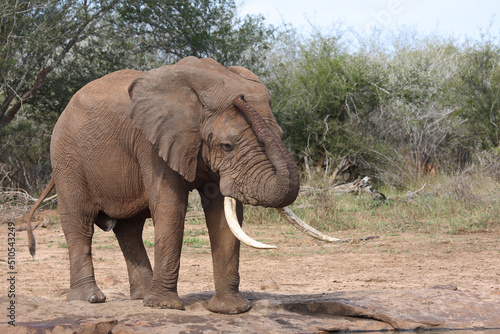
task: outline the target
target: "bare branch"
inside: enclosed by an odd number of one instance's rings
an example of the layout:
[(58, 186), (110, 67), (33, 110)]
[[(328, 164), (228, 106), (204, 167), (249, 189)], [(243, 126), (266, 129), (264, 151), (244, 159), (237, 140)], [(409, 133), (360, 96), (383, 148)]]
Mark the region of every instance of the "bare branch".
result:
[[(3, 100), (0, 110), (0, 132), (3, 127), (11, 122), (24, 103), (34, 95), (40, 88), (45, 77), (53, 71), (61, 62), (75, 45), (92, 34), (96, 26), (100, 21), (119, 1), (115, 0), (105, 6), (101, 3), (101, 8), (90, 16), (87, 10), (89, 6), (95, 6), (90, 3), (85, 3), (84, 9), (85, 11), (85, 18), (77, 29), (73, 31), (69, 30), (71, 27), (66, 28), (73, 34), (70, 39), (54, 57), (52, 50), (36, 50), (28, 53), (23, 62), (27, 67), (23, 73), (22, 79), (16, 80), (17, 84), (15, 88), (11, 87), (11, 93)], [(33, 71), (29, 69), (34, 65), (27, 65), (28, 60), (33, 61), (32, 64), (36, 64), (35, 67), (40, 67), (39, 71), (31, 84), (22, 93), (27, 74)], [(45, 60), (37, 60), (37, 57), (44, 57), (40, 52), (47, 52)], [(70, 5), (69, 4), (67, 8), (63, 8), (62, 12), (68, 10)], [(2, 84), (8, 86), (8, 82), (4, 81)], [(60, 45), (51, 46), (55, 49)], [(17, 96), (17, 100), (12, 106), (12, 104)], [(23, 27), (26, 31), (28, 27)], [(49, 60), (50, 65), (46, 65)], [(19, 10), (16, 15), (20, 14)], [(40, 6), (39, 10), (43, 9)]]

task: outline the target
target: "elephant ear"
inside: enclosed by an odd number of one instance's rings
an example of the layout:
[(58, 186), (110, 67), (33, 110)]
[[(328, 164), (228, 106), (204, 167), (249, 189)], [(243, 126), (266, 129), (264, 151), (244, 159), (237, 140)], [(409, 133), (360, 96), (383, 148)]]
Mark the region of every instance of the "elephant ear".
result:
[(131, 83), (128, 90), (132, 101), (129, 115), (134, 126), (140, 129), (151, 143), (156, 147), (161, 158), (174, 170), (190, 182), (195, 179), (196, 173), (198, 152), (201, 145), (201, 138), (199, 127), (203, 107), (196, 93), (187, 83), (184, 73), (180, 70), (171, 65), (158, 68), (142, 74)]

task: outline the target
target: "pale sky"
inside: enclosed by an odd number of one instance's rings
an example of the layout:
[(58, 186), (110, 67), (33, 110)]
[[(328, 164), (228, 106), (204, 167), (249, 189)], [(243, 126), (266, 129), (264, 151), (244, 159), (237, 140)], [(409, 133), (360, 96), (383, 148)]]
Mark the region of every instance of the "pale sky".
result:
[(397, 25), (407, 25), (415, 27), (424, 34), (434, 33), (461, 38), (465, 36), (478, 38), (481, 30), (485, 31), (489, 27), (490, 35), (500, 38), (500, 0), (481, 0), (477, 1), (465, 0), (307, 0), (239, 0), (240, 14), (263, 14), (269, 24), (279, 25), (286, 22), (306, 34), (312, 31), (309, 21), (327, 33), (333, 22), (343, 20), (346, 26), (354, 28), (357, 32), (370, 33), (375, 26), (386, 31), (394, 30)]

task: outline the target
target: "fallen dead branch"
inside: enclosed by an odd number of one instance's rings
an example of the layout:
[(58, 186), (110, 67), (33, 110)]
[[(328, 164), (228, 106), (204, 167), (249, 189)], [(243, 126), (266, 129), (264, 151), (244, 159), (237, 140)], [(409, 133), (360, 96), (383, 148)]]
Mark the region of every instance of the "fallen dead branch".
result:
[[(328, 183), (328, 192), (339, 193), (354, 193), (358, 194), (365, 193), (369, 193), (375, 199), (386, 199), (385, 195), (375, 190), (371, 190), (372, 186), (368, 184), (370, 179), (368, 176), (355, 178), (358, 171), (358, 165), (346, 156), (345, 155), (330, 177)], [(342, 174), (347, 174), (347, 180), (341, 184), (336, 183)]]
[(394, 200), (402, 202), (409, 202), (413, 200), (422, 193), (426, 186), (425, 183), (419, 190), (413, 191), (408, 191), (406, 197), (388, 198), (382, 193), (378, 190), (372, 189), (372, 185), (369, 184), (370, 178), (366, 176), (363, 179), (359, 178), (352, 182), (344, 184), (336, 185), (325, 188), (317, 188), (309, 186), (301, 186), (299, 191), (304, 192), (318, 193), (322, 192), (325, 193), (340, 194), (351, 193), (358, 194), (367, 193), (371, 195), (374, 200), (384, 201), (389, 200)]
[[(26, 215), (30, 208), (37, 199), (28, 194), (25, 190), (21, 189), (8, 189), (0, 192), (0, 223), (19, 220)], [(48, 204), (52, 204), (55, 199), (57, 198), (57, 194), (52, 196), (45, 199), (42, 203)]]
[(340, 175), (345, 173), (349, 173), (349, 175), (346, 181), (347, 182), (352, 182), (354, 179), (358, 169), (357, 164), (349, 160), (348, 156), (344, 156), (341, 161), (340, 163), (335, 169), (330, 177), (328, 182), (329, 186), (333, 186)]
[(344, 184), (339, 185), (335, 185), (331, 187), (330, 187), (329, 191), (339, 193), (357, 193), (359, 194), (363, 192), (371, 193), (371, 188), (372, 186), (368, 184), (368, 183), (370, 179), (367, 175), (363, 179), (359, 178), (352, 182)]
[(424, 189), (426, 185), (425, 183), (419, 190), (415, 191), (408, 191), (407, 194), (407, 201), (411, 201), (412, 199), (421, 193)]
[[(38, 199), (33, 197), (27, 193), (24, 189), (9, 189), (11, 190), (1, 191), (0, 194), (0, 203), (7, 203), (19, 205), (28, 205), (32, 202), (36, 202)], [(44, 199), (42, 203), (45, 203), (53, 200), (58, 196), (56, 194), (52, 196)]]
[(353, 180), (354, 176), (358, 169), (356, 163), (350, 161), (348, 157), (344, 157), (331, 175), (328, 182), (328, 187), (324, 188), (317, 188), (309, 186), (300, 186), (300, 192), (341, 194), (350, 193), (358, 194), (367, 193), (371, 195), (374, 200), (382, 201), (391, 200), (404, 201), (409, 202), (422, 193), (426, 185), (425, 183), (419, 190), (413, 191), (408, 191), (405, 198), (387, 198), (384, 194), (377, 190), (372, 189), (372, 185), (369, 184), (370, 179), (367, 175), (363, 178), (359, 177), (353, 181), (339, 184), (335, 183), (339, 178), (341, 174), (346, 173), (348, 174), (347, 180)]
[(377, 190), (372, 190), (372, 185), (369, 184), (370, 179), (367, 175), (363, 178), (359, 178), (352, 182), (343, 184), (330, 186), (324, 189), (316, 188), (308, 186), (301, 186), (299, 191), (306, 192), (322, 192), (342, 194), (345, 193), (353, 193), (357, 194), (366, 193), (370, 194), (374, 199), (383, 200), (387, 199), (386, 196)]

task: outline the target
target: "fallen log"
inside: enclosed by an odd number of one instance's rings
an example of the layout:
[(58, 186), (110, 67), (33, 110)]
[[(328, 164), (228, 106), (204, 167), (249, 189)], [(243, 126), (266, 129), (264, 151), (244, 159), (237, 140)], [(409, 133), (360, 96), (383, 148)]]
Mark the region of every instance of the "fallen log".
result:
[(372, 185), (369, 185), (370, 178), (367, 175), (363, 178), (359, 178), (352, 182), (343, 184), (330, 186), (324, 189), (315, 188), (310, 186), (301, 186), (300, 189), (301, 192), (322, 192), (343, 194), (348, 193), (353, 193), (357, 194), (366, 193), (370, 194), (373, 198), (379, 200), (383, 200), (387, 199), (385, 195), (377, 190), (372, 190)]

